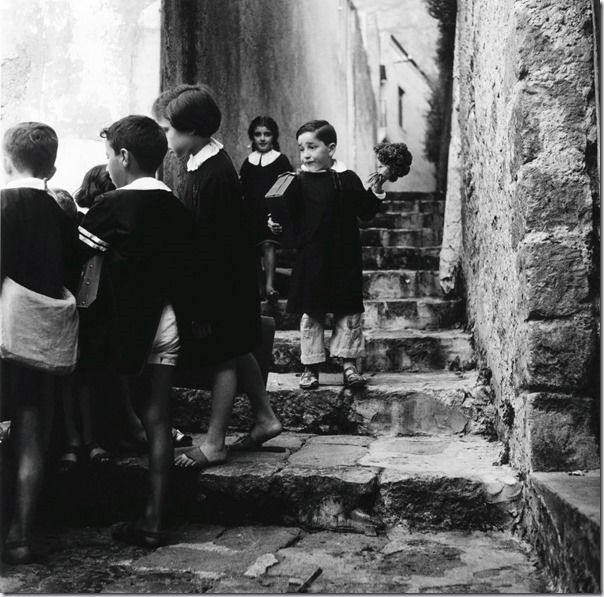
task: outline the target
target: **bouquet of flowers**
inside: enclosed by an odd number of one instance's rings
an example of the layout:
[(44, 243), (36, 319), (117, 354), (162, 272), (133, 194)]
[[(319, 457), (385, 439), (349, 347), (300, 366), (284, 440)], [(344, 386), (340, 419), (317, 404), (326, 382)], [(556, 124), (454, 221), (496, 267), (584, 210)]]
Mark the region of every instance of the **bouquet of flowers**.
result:
[(381, 183), (388, 181), (393, 182), (402, 177), (408, 174), (412, 160), (412, 156), (405, 143), (380, 143), (373, 148), (378, 161), (378, 167), (377, 171), (371, 174), (369, 180), (370, 184), (378, 181)]

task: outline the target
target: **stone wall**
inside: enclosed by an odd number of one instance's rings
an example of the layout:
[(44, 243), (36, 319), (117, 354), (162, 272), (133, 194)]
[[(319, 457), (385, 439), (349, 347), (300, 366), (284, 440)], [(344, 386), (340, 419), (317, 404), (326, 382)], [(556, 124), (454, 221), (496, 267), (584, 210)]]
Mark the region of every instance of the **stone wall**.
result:
[(481, 361), (492, 369), (494, 387), (501, 413), (500, 433), (509, 440), (511, 461), (522, 469), (563, 470), (598, 466), (595, 423), (597, 326), (594, 306), (599, 283), (595, 275), (594, 204), (600, 203), (594, 165), (596, 147), (592, 21), (590, 0), (539, 0), (458, 0), (458, 38), (456, 62), (459, 80), (459, 164), (463, 247), (461, 259), (467, 290), (467, 313)]
[[(299, 164), (295, 132), (300, 125), (313, 118), (329, 119), (338, 132), (337, 156), (364, 179), (375, 167), (373, 149), (376, 138), (376, 108), (366, 56), (354, 7), (346, 0), (281, 0), (277, 3), (271, 0), (164, 0), (162, 89), (181, 83), (204, 82), (214, 89), (223, 114), (223, 122), (216, 136), (223, 142), (238, 168), (249, 152), (248, 125), (256, 115), (265, 114), (274, 117), (281, 129), (281, 149), (295, 166)], [(169, 181), (178, 167), (173, 163), (167, 165), (165, 176)]]

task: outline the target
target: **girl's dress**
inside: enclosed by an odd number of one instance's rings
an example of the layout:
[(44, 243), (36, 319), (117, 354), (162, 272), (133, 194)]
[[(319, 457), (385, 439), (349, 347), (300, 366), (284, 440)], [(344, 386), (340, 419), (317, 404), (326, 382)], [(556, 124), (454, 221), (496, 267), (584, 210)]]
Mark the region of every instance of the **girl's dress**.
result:
[(252, 351), (259, 338), (260, 330), (260, 305), (256, 280), (256, 268), (252, 237), (246, 222), (241, 187), (237, 173), (230, 158), (217, 141), (213, 141), (189, 160), (188, 173), (183, 192), (183, 203), (193, 213), (196, 224), (198, 249), (198, 265), (204, 291), (199, 293), (197, 312), (204, 314), (200, 317), (212, 327), (208, 337), (193, 340), (183, 347), (181, 363), (186, 367), (196, 367), (217, 364)]
[(302, 172), (297, 175), (286, 196), (290, 217), (295, 230), (297, 254), (293, 268), (288, 299), (287, 312), (316, 315), (328, 313), (337, 313), (341, 315), (360, 313), (364, 312), (362, 296), (362, 259), (360, 235), (357, 219), (368, 220), (374, 216), (382, 203), (371, 191), (365, 190), (359, 177), (351, 170), (338, 172), (332, 169), (319, 172)]
[(268, 212), (265, 195), (280, 174), (293, 170), (291, 163), (285, 155), (274, 150), (263, 154), (255, 150), (243, 163), (240, 170), (240, 177), (247, 211), (253, 223), (253, 238), (256, 245), (267, 241), (279, 245), (279, 238), (270, 231), (267, 224)]

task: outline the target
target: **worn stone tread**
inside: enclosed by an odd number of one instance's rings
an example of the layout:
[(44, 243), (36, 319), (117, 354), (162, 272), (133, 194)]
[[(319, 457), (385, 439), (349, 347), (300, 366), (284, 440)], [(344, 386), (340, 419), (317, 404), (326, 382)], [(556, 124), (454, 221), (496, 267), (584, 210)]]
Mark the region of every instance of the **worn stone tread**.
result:
[[(470, 341), (470, 334), (459, 329), (439, 330), (417, 330), (413, 329), (391, 330), (383, 330), (367, 329), (365, 333), (365, 347), (366, 355), (363, 360), (365, 370), (370, 372), (379, 371), (423, 371), (444, 369), (454, 366), (461, 369), (474, 368), (474, 356)], [(301, 371), (299, 337), (299, 330), (278, 330), (275, 335), (273, 350), (273, 370), (278, 372)], [(338, 371), (340, 366), (329, 361), (322, 367), (327, 371)], [(329, 329), (325, 333), (327, 347), (331, 333)]]
[[(299, 375), (292, 373), (280, 374), (270, 373), (267, 388), (273, 409), (286, 430), (314, 433), (346, 433), (378, 435), (427, 435), (431, 434), (492, 433), (494, 426), (494, 407), (489, 389), (478, 382), (478, 373), (474, 371), (458, 372), (439, 371), (428, 373), (375, 373), (367, 376), (368, 383), (365, 388), (351, 390), (344, 387), (341, 373), (320, 373), (320, 387), (316, 390), (303, 390), (299, 388)], [(207, 429), (211, 405), (210, 392), (185, 388), (175, 388), (173, 392), (173, 413), (175, 426), (184, 431), (197, 431)], [(249, 400), (242, 394), (235, 399), (233, 414), (230, 421), (231, 429), (245, 431), (253, 426), (253, 416)]]
[[(364, 300), (364, 328), (369, 329), (383, 329), (398, 330), (407, 328), (420, 329), (429, 329), (450, 328), (458, 323), (463, 313), (462, 308), (464, 302), (460, 299), (447, 299), (436, 297), (421, 297), (419, 298), (398, 298), (368, 299)], [(287, 300), (281, 299), (277, 303), (261, 302), (261, 314), (274, 317), (277, 328), (282, 330), (299, 328), (300, 315), (288, 313), (286, 309)], [(326, 318), (326, 327), (333, 327), (333, 317), (329, 314)]]
[[(310, 528), (335, 529), (352, 525), (352, 512), (359, 508), (375, 518), (376, 528), (403, 520), (413, 528), (468, 529), (503, 528), (515, 519), (521, 484), (510, 467), (497, 465), (500, 445), (479, 436), (403, 437), (374, 437), (354, 435), (320, 435), (285, 433), (265, 444), (286, 448), (281, 452), (263, 451), (231, 454), (226, 463), (199, 471), (192, 469), (173, 469), (168, 510), (192, 520), (208, 520), (214, 523), (237, 524), (248, 521), (266, 524), (302, 524)], [(48, 516), (54, 508), (66, 519), (81, 517), (129, 516), (128, 511), (139, 507), (146, 491), (146, 458), (131, 454), (119, 457), (113, 471), (81, 470), (71, 477), (53, 478), (45, 496)], [(194, 435), (196, 445), (202, 436)]]

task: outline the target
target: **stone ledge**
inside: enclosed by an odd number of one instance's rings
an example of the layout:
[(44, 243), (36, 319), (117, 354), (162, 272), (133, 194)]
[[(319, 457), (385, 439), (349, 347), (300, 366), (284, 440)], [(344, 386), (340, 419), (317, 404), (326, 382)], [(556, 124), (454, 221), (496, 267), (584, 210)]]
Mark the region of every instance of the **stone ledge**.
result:
[[(417, 372), (444, 369), (453, 365), (462, 370), (474, 367), (474, 356), (470, 341), (472, 334), (456, 329), (427, 331), (407, 329), (409, 330), (365, 330), (366, 354), (363, 360), (365, 371), (413, 371)], [(276, 331), (273, 351), (274, 371), (281, 372), (301, 371), (299, 336), (299, 331)], [(325, 370), (334, 371), (340, 370), (339, 366), (328, 361), (325, 366)], [(332, 333), (326, 330), (326, 343)]]
[(534, 472), (528, 476), (526, 492), (527, 507), (523, 519), (523, 524), (528, 538), (548, 572), (557, 591), (567, 593), (601, 593), (600, 542), (600, 507), (601, 487), (600, 470), (593, 470), (584, 475), (574, 476), (564, 472)]
[[(439, 371), (428, 373), (380, 373), (369, 376), (367, 388), (352, 391), (343, 387), (341, 374), (325, 373), (320, 374), (321, 385), (318, 390), (306, 391), (299, 388), (299, 375), (270, 373), (267, 387), (273, 408), (287, 430), (312, 433), (351, 433), (377, 435), (420, 435), (435, 434), (492, 433), (495, 413), (488, 387), (477, 383), (477, 371), (458, 372)], [(206, 428), (210, 410), (210, 392), (185, 388), (175, 388), (173, 392), (173, 408), (175, 425), (181, 430), (197, 432)], [(253, 420), (249, 402), (244, 394), (236, 397), (231, 424), (232, 428), (243, 431), (252, 427)]]
[[(509, 467), (494, 464), (499, 446), (476, 436), (471, 441), (452, 438), (406, 438), (403, 443), (356, 436), (316, 436), (285, 434), (266, 444), (287, 447), (285, 452), (232, 453), (227, 463), (199, 472), (193, 469), (174, 469), (169, 490), (169, 511), (192, 521), (208, 520), (214, 523), (239, 524), (252, 521), (271, 524), (303, 524), (309, 527), (335, 530), (354, 525), (353, 513), (360, 510), (370, 516), (377, 527), (401, 520), (413, 528), (462, 529), (502, 528), (514, 521), (520, 484)], [(77, 474), (51, 478), (42, 501), (47, 519), (55, 512), (63, 519), (91, 521), (94, 517), (125, 517), (140, 508), (146, 492), (147, 459), (131, 455), (120, 457), (116, 466), (104, 471), (87, 469)]]

